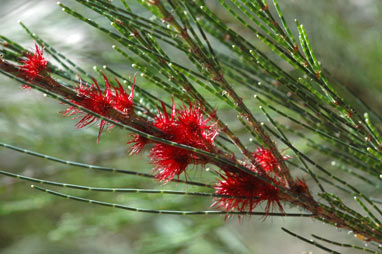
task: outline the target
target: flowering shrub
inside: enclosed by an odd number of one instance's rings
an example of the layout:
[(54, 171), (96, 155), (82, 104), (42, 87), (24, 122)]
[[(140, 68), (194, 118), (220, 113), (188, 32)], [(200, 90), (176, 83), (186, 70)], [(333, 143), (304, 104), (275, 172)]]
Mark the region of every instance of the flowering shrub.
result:
[[(315, 161), (288, 137), (295, 135), (302, 137), (314, 149), (327, 158), (339, 160), (345, 169), (351, 167), (360, 172), (347, 171), (350, 175), (367, 183), (369, 188), (374, 188), (380, 176), (382, 140), (380, 131), (373, 121), (381, 121), (379, 115), (366, 106), (369, 113), (362, 115), (341, 96), (315, 56), (304, 27), (297, 22), (299, 43), (286, 23), (276, 0), (272, 0), (276, 15), (271, 12), (266, 1), (231, 1), (232, 7), (222, 0), (218, 1), (238, 22), (255, 34), (257, 38), (293, 68), (297, 75), (288, 72), (249, 40), (228, 26), (200, 0), (186, 1), (142, 1), (141, 5), (150, 11), (156, 18), (150, 19), (136, 15), (124, 0), (121, 6), (103, 0), (77, 1), (110, 20), (114, 30), (110, 30), (64, 5), (58, 2), (65, 12), (98, 29), (117, 41), (121, 46), (113, 45), (113, 49), (127, 59), (142, 76), (172, 97), (172, 105), (167, 104), (164, 97), (156, 95), (136, 82), (135, 75), (129, 91), (117, 80), (123, 76), (106, 66), (104, 72), (99, 71), (102, 83), (60, 54), (36, 35), (31, 34), (42, 48), (36, 45), (33, 53), (4, 37), (0, 68), (1, 72), (27, 86), (34, 88), (68, 105), (63, 114), (79, 120), (75, 127), (81, 128), (95, 124), (99, 127), (97, 142), (105, 128), (117, 127), (133, 132), (127, 139), (130, 155), (136, 155), (147, 149), (150, 162), (153, 166), (152, 174), (113, 169), (73, 162), (63, 163), (156, 179), (163, 184), (174, 182), (206, 188), (211, 192), (200, 192), (99, 188), (47, 181), (2, 171), (1, 174), (43, 184), (93, 191), (179, 194), (211, 197), (213, 210), (194, 211), (146, 209), (88, 199), (70, 195), (37, 186), (33, 188), (58, 196), (99, 205), (139, 212), (183, 215), (222, 214), (228, 217), (248, 215), (310, 217), (340, 228), (351, 230), (360, 240), (382, 245), (381, 212), (377, 201)], [(212, 107), (208, 95), (228, 106), (237, 116), (243, 128), (251, 138), (252, 143), (245, 143), (218, 108)], [(215, 182), (195, 182), (190, 180), (188, 172), (195, 167), (206, 169), (212, 166)], [(340, 197), (326, 190), (327, 186), (343, 191), (352, 197), (366, 215), (362, 215), (342, 201)], [(247, 98), (235, 87), (244, 84), (255, 96), (261, 112), (256, 112), (248, 107)], [(182, 52), (196, 68), (189, 67), (181, 60), (169, 56), (161, 42)], [(230, 50), (230, 56), (216, 51), (206, 33), (218, 40)], [(44, 50), (57, 59), (68, 62), (73, 68), (57, 66), (42, 54)], [(2, 146), (59, 162), (59, 159), (3, 144)], [(335, 251), (283, 228), (286, 232), (325, 250)], [(302, 130), (278, 123), (273, 115), (285, 118), (290, 123), (298, 125)], [(295, 176), (295, 170), (303, 170), (313, 184), (307, 184), (304, 178)], [(290, 213), (284, 204), (302, 209), (303, 213)], [(116, 86), (106, 76), (106, 71), (115, 77)], [(282, 155), (279, 149), (286, 146), (289, 155)], [(328, 239), (317, 237), (321, 241), (341, 245)], [(317, 134), (320, 143), (308, 136)], [(268, 124), (261, 121), (261, 117), (267, 118)]]

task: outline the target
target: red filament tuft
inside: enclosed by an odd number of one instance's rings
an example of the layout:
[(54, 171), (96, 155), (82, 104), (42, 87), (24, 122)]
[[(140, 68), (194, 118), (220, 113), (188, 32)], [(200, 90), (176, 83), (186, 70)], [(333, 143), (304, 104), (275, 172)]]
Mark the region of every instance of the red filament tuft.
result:
[[(265, 201), (267, 202), (265, 210), (267, 214), (276, 204), (280, 211), (284, 211), (280, 201), (280, 192), (278, 188), (257, 178), (254, 176), (240, 172), (232, 172), (226, 171), (220, 175), (222, 179), (215, 185), (215, 194), (222, 195), (227, 195), (232, 197), (218, 197), (213, 200), (215, 200), (212, 206), (222, 208), (228, 212), (236, 210), (239, 211), (246, 211), (251, 212), (261, 203)], [(264, 176), (270, 181), (279, 184), (276, 180), (268, 176)], [(250, 171), (257, 172), (254, 168)]]
[[(265, 172), (274, 173), (278, 173), (280, 169), (280, 165), (276, 158), (273, 154), (272, 151), (263, 147), (259, 147), (253, 155), (256, 160), (264, 170)], [(287, 160), (290, 156), (284, 156), (283, 160)]]
[[(81, 82), (76, 89), (77, 93), (81, 100), (72, 102), (107, 118), (111, 118), (110, 113), (111, 115), (112, 110), (116, 110), (126, 114), (131, 114), (133, 107), (133, 100), (135, 77), (130, 95), (127, 94), (118, 81), (119, 88), (112, 88), (106, 76), (104, 74), (105, 87), (103, 93), (97, 82), (93, 80), (94, 83), (90, 86), (86, 86)], [(80, 115), (72, 119), (82, 118), (75, 126), (78, 128), (82, 128), (98, 121), (99, 118), (89, 113), (84, 112), (80, 109), (74, 106), (70, 106), (64, 113), (63, 116)], [(105, 127), (113, 128), (113, 126), (103, 119), (98, 123), (99, 131), (97, 142), (99, 142), (101, 134)]]
[(40, 49), (36, 43), (35, 46), (35, 50), (33, 54), (32, 54), (28, 52), (27, 55), (27, 59), (22, 61), (21, 61), (24, 65), (19, 68), (21, 69), (28, 79), (34, 79), (46, 70), (48, 61), (44, 58), (43, 53), (43, 48)]
[(158, 173), (154, 176), (160, 181), (166, 183), (171, 180), (176, 176), (178, 176), (185, 171), (188, 165), (192, 163), (196, 164), (197, 160), (197, 156), (194, 155), (188, 151), (183, 149), (168, 145), (158, 143), (153, 146), (150, 152), (151, 163), (155, 165), (154, 172)]
[[(162, 102), (162, 112), (158, 108), (159, 113), (155, 119), (154, 126), (162, 131), (163, 138), (177, 143), (212, 152), (214, 139), (218, 135), (218, 131), (215, 127), (215, 124), (209, 125), (210, 118), (205, 119), (202, 113), (203, 109), (198, 104), (192, 104), (188, 107), (184, 106), (181, 110), (177, 110), (173, 101), (172, 109), (170, 116), (167, 112), (164, 104)], [(208, 159), (195, 153), (188, 151), (184, 149), (164, 144), (157, 143), (151, 148), (150, 153), (151, 163), (155, 165), (154, 172), (157, 173), (156, 178), (160, 181), (168, 182), (185, 171), (188, 165), (192, 164), (197, 165), (204, 165), (208, 163)], [(139, 152), (144, 144), (140, 142), (139, 137), (130, 142), (135, 144), (132, 149)]]

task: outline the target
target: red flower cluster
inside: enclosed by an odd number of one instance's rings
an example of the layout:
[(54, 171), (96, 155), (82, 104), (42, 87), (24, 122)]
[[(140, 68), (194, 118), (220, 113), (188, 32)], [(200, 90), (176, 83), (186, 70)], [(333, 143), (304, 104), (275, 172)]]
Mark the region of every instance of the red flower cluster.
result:
[[(128, 95), (125, 91), (120, 83), (116, 80), (119, 86), (118, 88), (111, 86), (105, 75), (104, 74), (105, 87), (103, 93), (96, 81), (90, 86), (83, 86), (82, 81), (76, 89), (77, 94), (82, 98), (81, 101), (72, 101), (72, 102), (96, 113), (108, 118), (112, 109), (120, 111), (128, 115), (133, 109), (133, 100), (135, 80), (135, 75), (131, 93)], [(70, 106), (63, 114), (63, 116), (80, 115), (72, 119), (82, 118), (75, 126), (78, 128), (82, 128), (91, 124), (97, 122), (98, 118), (90, 114), (86, 113), (74, 106)], [(106, 126), (113, 127), (107, 121), (101, 120), (99, 124), (99, 132), (97, 142), (99, 142), (100, 136)]]
[[(221, 175), (222, 180), (217, 183), (215, 187), (216, 191), (215, 193), (221, 195), (227, 195), (232, 197), (219, 197), (215, 199), (213, 206), (222, 208), (229, 212), (235, 210), (252, 212), (255, 207), (264, 201), (268, 201), (265, 209), (266, 213), (277, 204), (279, 210), (283, 212), (283, 208), (280, 202), (279, 189), (276, 187), (248, 174), (241, 172), (224, 171)], [(253, 156), (265, 172), (264, 177), (278, 185), (283, 185), (283, 181), (277, 177), (280, 167), (276, 159), (270, 150), (269, 150), (262, 147), (257, 149)], [(253, 172), (260, 174), (262, 174), (255, 165), (251, 165), (243, 164)], [(284, 157), (286, 160), (288, 157)]]
[(273, 154), (269, 149), (265, 149), (264, 147), (261, 147), (257, 149), (255, 153), (252, 153), (253, 156), (260, 165), (264, 170), (266, 172), (274, 172), (280, 169), (280, 166), (276, 158)]
[[(191, 104), (187, 108), (184, 104), (182, 109), (176, 110), (174, 103), (173, 106), (171, 116), (168, 115), (163, 104), (163, 113), (159, 113), (155, 120), (154, 126), (162, 130), (165, 136), (165, 138), (175, 142), (207, 151), (211, 151), (213, 148), (213, 143), (215, 138), (218, 134), (218, 130), (216, 129), (214, 124), (208, 125), (211, 118), (204, 119), (201, 108), (196, 104)], [(176, 147), (158, 143), (152, 147), (150, 153), (151, 161), (155, 166), (154, 171), (157, 172), (156, 178), (160, 181), (171, 181), (175, 176), (179, 176), (190, 164), (197, 164), (204, 165), (208, 163), (208, 160), (195, 153)]]
[[(218, 135), (218, 131), (215, 127), (215, 124), (209, 125), (208, 123), (212, 117), (204, 119), (202, 112), (202, 108), (197, 104), (190, 104), (189, 108), (183, 105), (183, 108), (178, 110), (173, 103), (171, 115), (168, 114), (163, 103), (162, 104), (163, 112), (159, 112), (159, 114), (155, 119), (154, 126), (162, 131), (164, 138), (171, 141), (207, 151), (212, 151), (214, 139)], [(176, 147), (159, 143), (156, 143), (150, 150), (151, 163), (155, 165), (154, 172), (157, 172), (156, 178), (160, 181), (168, 182), (185, 171), (188, 165), (195, 164), (204, 165), (208, 163), (208, 159), (204, 158), (198, 154)], [(128, 143), (134, 143), (131, 149), (132, 152), (139, 152), (149, 141), (136, 135), (133, 140)]]
[[(252, 212), (256, 206), (264, 201), (268, 201), (265, 210), (267, 214), (276, 204), (283, 213), (283, 208), (280, 202), (279, 189), (251, 175), (240, 172), (239, 173), (235, 172), (224, 171), (224, 174), (220, 174), (222, 179), (215, 186), (215, 194), (222, 195), (226, 195), (231, 197), (217, 197), (212, 205), (212, 206), (222, 208), (228, 212), (236, 210)], [(265, 177), (274, 183), (279, 184), (274, 178), (266, 175)], [(250, 170), (257, 173), (259, 173), (253, 166)]]
[(48, 61), (44, 58), (43, 54), (43, 50), (42, 48), (40, 49), (36, 43), (35, 45), (35, 51), (33, 54), (27, 53), (27, 59), (22, 61), (21, 61), (24, 65), (20, 67), (20, 68), (29, 79), (33, 79), (35, 78), (45, 70), (46, 70)]

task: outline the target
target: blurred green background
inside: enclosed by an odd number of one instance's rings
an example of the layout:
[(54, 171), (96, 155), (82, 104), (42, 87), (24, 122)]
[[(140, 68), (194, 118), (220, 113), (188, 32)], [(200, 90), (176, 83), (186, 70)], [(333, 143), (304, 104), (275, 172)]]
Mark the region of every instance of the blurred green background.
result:
[[(323, 253), (323, 251), (299, 241), (280, 231), (281, 226), (303, 234), (325, 232), (326, 237), (349, 241), (346, 232), (340, 233), (335, 229), (309, 219), (279, 218), (269, 218), (264, 221), (259, 217), (246, 218), (240, 222), (235, 218), (225, 221), (223, 216), (206, 216), (184, 217), (143, 214), (89, 205), (55, 197), (31, 189), (29, 183), (0, 176), (0, 254), (31, 253), (111, 253), (307, 253)], [(313, 47), (319, 59), (338, 82), (347, 86), (380, 113), (382, 106), (381, 63), (382, 55), (381, 20), (382, 1), (376, 0), (278, 0), (291, 27), (295, 18), (305, 25)], [(133, 170), (150, 172), (151, 168), (146, 159), (147, 152), (138, 156), (127, 156), (125, 141), (129, 134), (115, 128), (112, 132), (104, 132), (100, 144), (96, 144), (97, 128), (93, 127), (77, 130), (73, 127), (75, 122), (58, 114), (66, 107), (34, 91), (21, 90), (20, 85), (0, 75), (0, 141), (69, 160)], [(20, 19), (33, 31), (91, 73), (93, 65), (101, 66), (105, 64), (115, 67), (127, 76), (135, 71), (111, 49), (112, 41), (99, 32), (63, 13), (53, 0), (0, 0), (0, 33), (29, 48), (33, 48), (33, 42), (16, 22)], [(124, 187), (185, 189), (182, 185), (161, 186), (154, 182), (136, 177), (104, 173), (61, 165), (5, 149), (0, 147), (0, 168), (29, 176), (76, 184), (104, 187)], [(208, 209), (211, 203), (208, 198), (203, 198), (124, 194), (99, 194), (62, 190), (66, 193), (145, 208), (196, 210)], [(80, 7), (81, 12), (103, 23), (102, 18)], [(222, 18), (233, 26), (237, 25), (230, 15)], [(209, 1), (210, 6), (218, 12), (222, 10), (214, 1)], [(194, 179), (198, 179), (201, 170), (195, 170)], [(61, 1), (75, 7), (74, 1)], [(351, 250), (341, 253), (357, 253)], [(146, 82), (138, 77), (137, 82)], [(187, 187), (191, 191), (199, 188)]]

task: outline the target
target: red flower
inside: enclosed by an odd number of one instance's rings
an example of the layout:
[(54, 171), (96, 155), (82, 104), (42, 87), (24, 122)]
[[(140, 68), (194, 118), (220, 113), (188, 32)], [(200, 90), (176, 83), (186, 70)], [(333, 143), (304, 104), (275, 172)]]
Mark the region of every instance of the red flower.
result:
[[(245, 211), (252, 212), (258, 205), (264, 201), (267, 202), (265, 210), (267, 214), (271, 208), (272, 210), (275, 204), (283, 213), (283, 208), (280, 202), (279, 189), (251, 175), (240, 172), (234, 172), (224, 171), (224, 174), (220, 174), (222, 179), (215, 186), (215, 194), (232, 196), (234, 197), (215, 197), (212, 206), (222, 208), (228, 212), (236, 210), (239, 211)], [(264, 176), (276, 184), (280, 184), (277, 181), (269, 176)], [(256, 169), (252, 166), (251, 171), (258, 173)]]
[[(187, 109), (186, 105), (182, 110), (177, 110), (173, 101), (172, 109), (170, 116), (167, 112), (164, 103), (162, 103), (162, 111), (158, 109), (159, 114), (155, 117), (153, 125), (162, 131), (162, 138), (175, 142), (207, 151), (212, 151), (214, 139), (218, 134), (218, 130), (214, 128), (216, 124), (208, 125), (210, 118), (204, 119), (202, 112), (202, 108), (196, 104), (191, 104)], [(189, 164), (197, 164), (204, 165), (209, 161), (204, 157), (184, 149), (164, 144), (158, 143), (151, 148), (150, 153), (151, 163), (155, 165), (154, 170), (157, 180), (166, 182), (170, 181), (175, 177), (183, 173)], [(134, 135), (134, 138), (127, 143), (134, 144), (130, 149), (130, 154), (135, 153), (139, 153), (148, 142), (150, 141), (138, 135)]]
[(165, 107), (165, 103), (161, 102), (163, 113), (161, 112), (159, 108), (158, 109), (158, 114), (155, 118), (154, 126), (162, 130), (167, 139), (171, 139), (176, 136), (177, 132), (178, 122), (175, 118), (177, 111), (173, 100), (171, 116), (168, 115)]
[(22, 61), (21, 61), (24, 65), (20, 67), (20, 70), (22, 70), (26, 76), (27, 78), (32, 79), (36, 78), (41, 73), (46, 70), (48, 61), (44, 58), (43, 53), (43, 48), (40, 49), (36, 43), (35, 44), (35, 51), (33, 54), (27, 53), (27, 59)]
[[(136, 77), (136, 73), (135, 73), (133, 82), (132, 84), (131, 93), (128, 95), (121, 85), (117, 79), (115, 79), (119, 86), (118, 88), (114, 88), (115, 93), (112, 101), (113, 107), (117, 110), (121, 111), (128, 114), (133, 107), (133, 100), (135, 83)], [(106, 82), (107, 81), (106, 77), (104, 75), (105, 81)]]
[(188, 165), (192, 163), (196, 164), (198, 158), (194, 155), (188, 151), (183, 149), (168, 145), (159, 143), (154, 145), (150, 151), (151, 163), (155, 165), (154, 172), (157, 172), (156, 178), (160, 181), (167, 182), (172, 180), (176, 176), (178, 176), (185, 171)]
[[(206, 124), (211, 120), (209, 118), (204, 119), (202, 112), (202, 108), (195, 104), (191, 104), (187, 109), (186, 105), (182, 110), (177, 110), (173, 101), (173, 103), (171, 115), (168, 115), (164, 104), (162, 103), (163, 112), (159, 112), (158, 116), (155, 119), (154, 126), (161, 130), (165, 139), (178, 143), (212, 152), (214, 139), (218, 134), (218, 130), (216, 130), (214, 124), (210, 125)], [(155, 165), (154, 172), (157, 172), (156, 178), (160, 181), (170, 181), (176, 176), (178, 176), (185, 171), (188, 165), (195, 164), (204, 165), (208, 163), (208, 159), (195, 153), (188, 151), (184, 149), (164, 144), (155, 144), (150, 151), (151, 163)], [(144, 145), (137, 137), (130, 143), (135, 143), (132, 149), (138, 150)]]
[(207, 124), (211, 119), (211, 117), (204, 119), (202, 112), (202, 108), (196, 104), (190, 104), (189, 108), (183, 105), (185, 107), (178, 111), (178, 120), (179, 126), (177, 136), (178, 140), (183, 140), (191, 146), (205, 150), (209, 150), (208, 148), (209, 144), (213, 144), (214, 140), (218, 134), (218, 131), (215, 127), (216, 123), (209, 125)]
[[(110, 83), (104, 74), (105, 87), (103, 93), (96, 81), (89, 87), (85, 86), (81, 83), (76, 89), (77, 94), (82, 99), (79, 101), (73, 101), (74, 103), (105, 117), (109, 118), (110, 116), (111, 108), (127, 114), (130, 113), (133, 107), (133, 98), (135, 79), (134, 80), (132, 90), (130, 96), (126, 93), (118, 81), (119, 87), (112, 89)], [(74, 106), (70, 106), (64, 113), (63, 116), (80, 115), (72, 119), (82, 118), (75, 126), (78, 128), (82, 128), (98, 121), (98, 118), (92, 114), (86, 113)], [(100, 136), (105, 127), (108, 126), (112, 129), (113, 125), (102, 119), (98, 125), (100, 126), (97, 142), (99, 142)]]
[[(271, 151), (272, 150), (266, 149), (263, 147), (261, 147), (257, 149), (255, 153), (252, 153), (254, 157), (256, 160), (264, 170), (266, 172), (271, 172), (276, 173), (280, 170), (280, 166), (279, 163), (276, 158)], [(285, 160), (289, 158), (289, 156), (284, 156), (283, 160), (284, 159)]]

